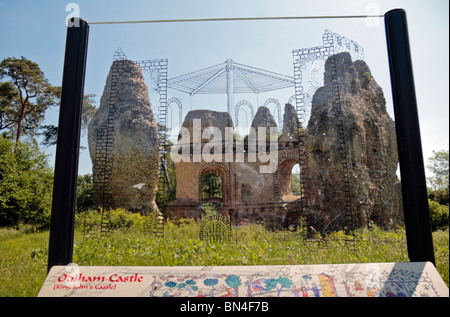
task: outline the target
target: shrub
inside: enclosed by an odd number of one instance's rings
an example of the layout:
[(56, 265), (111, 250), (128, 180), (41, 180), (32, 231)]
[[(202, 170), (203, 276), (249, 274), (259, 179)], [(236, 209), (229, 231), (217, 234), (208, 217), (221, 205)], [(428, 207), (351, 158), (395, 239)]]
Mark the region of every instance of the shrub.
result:
[(449, 207), (444, 205), (440, 205), (439, 203), (435, 201), (429, 200), (429, 207), (431, 220), (432, 230), (434, 231), (446, 229), (449, 225)]
[[(155, 214), (142, 215), (138, 213), (134, 213), (122, 208), (116, 208), (118, 209), (113, 209), (108, 212), (108, 228), (112, 230), (116, 230), (120, 229), (126, 231), (134, 231), (151, 232), (155, 230), (156, 222)], [(90, 209), (76, 214), (76, 223), (80, 224), (81, 226), (96, 227), (100, 226), (102, 222), (102, 210)]]
[(110, 213), (110, 224), (111, 228), (116, 229), (121, 228), (125, 228), (127, 229), (135, 227), (139, 227), (143, 224), (142, 223), (141, 215), (137, 213), (132, 213), (122, 208), (116, 208), (118, 209), (111, 210)]
[(76, 208), (77, 212), (86, 211), (94, 207), (94, 203), (93, 194), (94, 196), (93, 187), (93, 179), (92, 174), (88, 174), (84, 175), (78, 175), (77, 186), (77, 199)]
[(53, 185), (53, 174), (48, 165), (46, 156), (40, 151), (36, 145), (21, 143), (17, 149), (13, 149), (15, 145), (13, 141), (3, 136), (0, 136), (0, 226), (17, 226), (20, 224), (32, 224), (40, 226), (48, 226), (50, 221), (51, 205)]

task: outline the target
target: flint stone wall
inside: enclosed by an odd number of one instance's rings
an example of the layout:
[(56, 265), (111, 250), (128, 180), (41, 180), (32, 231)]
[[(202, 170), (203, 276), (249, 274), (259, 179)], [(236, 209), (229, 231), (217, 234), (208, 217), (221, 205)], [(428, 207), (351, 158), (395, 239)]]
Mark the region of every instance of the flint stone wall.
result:
[(128, 60), (116, 60), (111, 67), (100, 103), (100, 107), (89, 124), (88, 133), (89, 149), (93, 164), (94, 200), (96, 205), (105, 208), (120, 208), (146, 213), (157, 210), (155, 199), (158, 183), (160, 150), (158, 146), (158, 130), (149, 99), (147, 87), (144, 81), (141, 69), (136, 63)]

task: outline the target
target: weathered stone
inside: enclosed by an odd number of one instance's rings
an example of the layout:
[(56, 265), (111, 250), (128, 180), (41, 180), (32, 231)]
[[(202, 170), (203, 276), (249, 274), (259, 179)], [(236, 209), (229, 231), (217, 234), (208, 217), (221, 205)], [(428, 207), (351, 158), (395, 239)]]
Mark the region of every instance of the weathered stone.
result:
[(281, 143), (283, 141), (291, 141), (295, 138), (297, 138), (300, 131), (299, 130), (299, 125), (296, 111), (294, 107), (290, 104), (286, 104), (284, 113), (283, 118), (283, 124), (282, 135), (280, 139)]
[(259, 107), (251, 125), (256, 131), (258, 127), (266, 127), (268, 132), (270, 127), (277, 127), (277, 125), (270, 111), (267, 107), (263, 106), (262, 106), (260, 107)]
[(120, 207), (133, 211), (138, 211), (144, 213), (158, 209), (155, 202), (159, 173), (159, 160), (158, 131), (149, 99), (147, 87), (144, 81), (141, 70), (137, 64), (128, 60), (120, 60), (114, 62), (110, 70), (98, 110), (89, 124), (88, 135), (90, 153), (93, 164), (94, 198), (95, 202), (98, 206), (115, 208)]
[[(260, 166), (267, 164), (258, 155), (273, 149), (268, 147), (252, 147), (249, 137), (242, 139), (233, 134), (231, 147), (227, 147), (225, 135), (233, 131), (233, 123), (229, 113), (206, 110), (196, 110), (188, 113), (183, 124), (183, 132), (189, 131), (189, 138), (180, 133), (177, 145), (186, 145), (180, 149), (189, 151), (188, 157), (175, 163), (176, 177), (176, 199), (167, 205), (167, 216), (171, 219), (203, 217), (205, 206), (218, 206), (216, 211), (240, 223), (261, 222), (273, 227), (296, 225), (301, 220), (306, 220), (309, 228), (326, 231), (364, 226), (371, 221), (383, 226), (391, 226), (402, 217), (400, 184), (396, 173), (398, 162), (394, 123), (387, 112), (383, 92), (372, 76), (369, 67), (362, 61), (352, 62), (349, 54), (343, 53), (328, 58), (325, 65), (324, 86), (318, 89), (313, 97), (310, 120), (306, 131), (298, 123), (296, 110), (291, 104), (285, 107), (283, 130), (278, 146), (276, 171), (261, 174)], [(157, 209), (155, 202), (159, 171), (158, 133), (141, 71), (135, 63), (123, 60), (114, 62), (107, 80), (100, 106), (89, 127), (89, 146), (93, 164), (95, 200), (100, 207), (123, 207), (131, 210), (144, 212)], [(251, 127), (278, 127), (267, 107), (259, 107)], [(297, 162), (300, 166), (303, 190), (294, 194), (291, 187), (291, 170)], [(206, 197), (202, 194), (210, 176), (218, 178), (219, 194)], [(194, 119), (201, 119), (200, 129), (201, 149), (194, 142)], [(211, 141), (216, 135), (202, 134), (208, 127), (217, 128), (209, 132), (221, 132), (217, 144)], [(203, 146), (214, 143), (205, 153)], [(233, 157), (225, 157), (231, 148)]]
[[(232, 215), (233, 223), (263, 222), (270, 227), (282, 227), (290, 222), (287, 216), (291, 209), (289, 204), (300, 198), (299, 196), (294, 196), (290, 187), (290, 170), (294, 164), (299, 162), (297, 148), (282, 149), (278, 153), (277, 157), (279, 165), (275, 173), (260, 173), (260, 167), (269, 163), (259, 161), (259, 156), (253, 153), (253, 160), (248, 150), (244, 151), (244, 143), (247, 150), (248, 143), (241, 139), (241, 149), (236, 143), (238, 138), (234, 135), (232, 144), (233, 154), (231, 162), (226, 160), (226, 141), (220, 144), (222, 152), (215, 160), (205, 161), (204, 155), (199, 161), (194, 161), (194, 152), (190, 151), (190, 158), (186, 161), (181, 161), (175, 164), (177, 184), (176, 191), (176, 200), (169, 203), (166, 211), (169, 218), (175, 220), (186, 217), (197, 218), (203, 215), (202, 208), (209, 204), (215, 204), (220, 207), (217, 211), (225, 217)], [(187, 139), (180, 135), (177, 145), (192, 142), (193, 124), (194, 119), (201, 119), (201, 132), (208, 127), (217, 127), (224, 137), (226, 127), (233, 127), (233, 123), (228, 113), (205, 110), (196, 110), (188, 113), (182, 127), (189, 131), (191, 138)], [(204, 176), (209, 174), (213, 174), (219, 176), (221, 193), (220, 197), (202, 197), (201, 193), (204, 186), (202, 182)], [(253, 123), (253, 127), (277, 127), (267, 107), (261, 107)], [(203, 146), (211, 140), (202, 140)], [(259, 151), (256, 145), (254, 150)], [(287, 176), (282, 174), (287, 171)], [(239, 155), (242, 160), (238, 159)]]
[[(307, 149), (309, 156), (310, 184), (305, 184), (308, 194), (308, 204), (318, 213), (316, 217), (320, 218), (323, 227), (334, 228), (366, 225), (370, 220), (380, 225), (391, 225), (401, 217), (400, 206), (401, 193), (399, 180), (396, 174), (398, 160), (394, 122), (386, 110), (386, 104), (381, 87), (377, 84), (365, 62), (361, 61), (352, 62), (349, 53), (342, 53), (331, 57), (326, 62), (325, 67), (324, 86), (318, 89), (314, 95), (312, 102), (311, 116), (307, 128)], [(354, 223), (349, 224), (349, 215)]]
[(195, 110), (189, 111), (184, 120), (182, 127), (187, 128), (189, 131), (192, 138), (193, 132), (193, 120), (197, 119), (201, 120), (201, 133), (205, 129), (209, 127), (213, 127), (218, 128), (223, 136), (225, 135), (225, 127), (233, 128), (234, 126), (231, 116), (228, 112), (221, 112), (203, 109), (204, 110)]

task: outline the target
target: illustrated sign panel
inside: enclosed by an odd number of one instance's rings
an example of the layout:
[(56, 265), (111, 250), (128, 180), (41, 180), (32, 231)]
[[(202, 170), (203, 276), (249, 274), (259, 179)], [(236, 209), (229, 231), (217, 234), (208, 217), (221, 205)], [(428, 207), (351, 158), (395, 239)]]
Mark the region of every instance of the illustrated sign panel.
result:
[(104, 267), (71, 265), (67, 266), (54, 266), (49, 273), (38, 295), (42, 297), (82, 297), (86, 296), (93, 297), (217, 297), (417, 297), (449, 297), (449, 290), (431, 262), (421, 262), (419, 263), (376, 263), (354, 264), (264, 266), (248, 266), (194, 267), (190, 266), (166, 267)]

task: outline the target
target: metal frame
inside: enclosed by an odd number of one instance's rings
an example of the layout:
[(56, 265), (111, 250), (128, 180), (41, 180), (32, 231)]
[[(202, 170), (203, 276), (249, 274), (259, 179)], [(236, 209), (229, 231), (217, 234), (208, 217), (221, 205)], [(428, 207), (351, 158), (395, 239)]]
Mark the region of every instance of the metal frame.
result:
[(172, 78), (168, 80), (168, 87), (182, 92), (187, 93), (191, 96), (198, 94), (227, 94), (227, 109), (230, 115), (235, 114), (234, 103), (234, 93), (252, 93), (257, 95), (262, 92), (266, 92), (280, 89), (289, 88), (294, 86), (294, 78), (277, 73), (238, 63), (229, 58), (223, 63), (183, 75)]
[[(435, 262), (429, 211), (427, 198), (426, 183), (413, 75), (405, 10), (395, 9), (384, 14), (393, 95), (400, 166), (408, 250), (409, 259), (413, 262), (426, 261)], [(71, 263), (73, 255), (74, 226), (81, 118), (89, 25), (86, 21), (79, 19), (79, 27), (68, 27), (67, 34), (58, 136), (56, 155), (52, 209), (49, 244), (48, 270), (55, 265), (66, 265)], [(297, 107), (304, 101), (297, 100)]]
[(389, 11), (385, 15), (385, 24), (394, 108), (396, 123), (397, 140), (399, 156), (405, 223), (409, 259), (413, 262), (429, 261), (435, 263), (430, 216), (427, 196), (426, 181), (417, 107), (407, 24), (406, 13), (402, 8)]
[(76, 194), (79, 157), (81, 121), (87, 51), (89, 26), (85, 20), (74, 18), (80, 20), (73, 24), (78, 27), (68, 27), (67, 33), (62, 88), (59, 119), (59, 124), (56, 153), (53, 195), (48, 256), (48, 271), (55, 265), (66, 265), (72, 262), (73, 252)]

